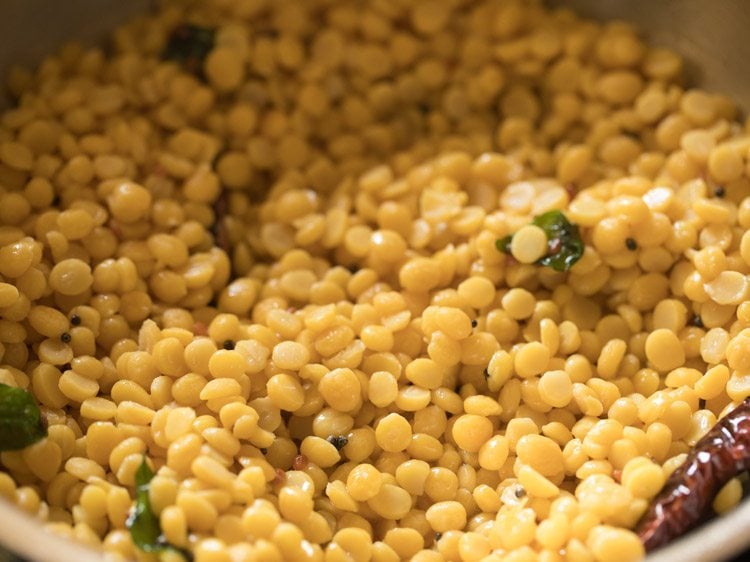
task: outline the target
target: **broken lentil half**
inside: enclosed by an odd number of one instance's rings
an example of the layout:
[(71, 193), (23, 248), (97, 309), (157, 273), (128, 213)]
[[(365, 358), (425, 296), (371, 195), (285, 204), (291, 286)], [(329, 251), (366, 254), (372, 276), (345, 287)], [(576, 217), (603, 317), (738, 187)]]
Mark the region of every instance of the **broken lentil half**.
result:
[[(219, 0), (194, 3), (171, 1), (113, 33), (112, 53), (70, 44), (33, 71), (12, 71), (8, 88), (18, 102), (0, 120), (0, 383), (32, 393), (49, 433), (22, 449), (1, 454), (0, 492), (51, 530), (131, 560), (143, 555), (127, 526), (145, 453), (154, 471), (147, 491), (164, 543), (188, 550), (199, 560), (320, 560), (345, 556), (375, 560), (494, 560), (539, 558), (628, 562), (645, 554), (634, 528), (669, 475), (714, 423), (749, 395), (747, 274), (750, 270), (749, 130), (727, 97), (683, 86), (679, 56), (647, 45), (624, 23), (601, 25), (533, 2), (276, 2)], [(532, 218), (557, 210), (579, 229), (582, 254), (560, 271), (534, 263), (563, 249)], [(164, 59), (164, 48), (190, 25), (213, 30), (193, 63)], [(496, 240), (524, 229), (513, 257), (497, 251)], [(731, 479), (716, 498), (725, 510), (740, 500)], [(347, 436), (341, 449), (326, 438)]]

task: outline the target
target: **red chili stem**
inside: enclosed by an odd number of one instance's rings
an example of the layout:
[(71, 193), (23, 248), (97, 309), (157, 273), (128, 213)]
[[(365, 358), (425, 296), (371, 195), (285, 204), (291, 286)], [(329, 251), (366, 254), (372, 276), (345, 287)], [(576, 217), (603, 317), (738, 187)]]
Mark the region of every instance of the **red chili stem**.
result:
[(734, 477), (750, 468), (750, 397), (719, 421), (691, 450), (682, 466), (673, 473), (640, 522), (637, 532), (647, 551), (651, 551), (696, 527), (711, 511), (711, 502), (722, 486)]

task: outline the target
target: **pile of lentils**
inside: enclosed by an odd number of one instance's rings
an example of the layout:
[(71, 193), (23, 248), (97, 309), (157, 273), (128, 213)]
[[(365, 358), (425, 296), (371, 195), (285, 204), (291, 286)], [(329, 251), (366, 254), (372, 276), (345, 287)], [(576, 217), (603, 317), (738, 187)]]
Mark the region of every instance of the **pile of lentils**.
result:
[[(750, 160), (750, 130), (729, 98), (683, 86), (681, 58), (666, 49), (650, 47), (625, 22), (593, 23), (563, 9), (550, 11), (534, 0), (167, 0), (152, 13), (115, 30), (108, 49), (69, 44), (32, 71), (14, 68), (8, 79), (15, 104), (0, 119), (0, 383), (30, 391), (47, 425), (47, 437), (21, 450), (0, 453), (0, 493), (48, 529), (107, 552), (110, 560), (193, 559), (197, 562), (289, 561), (632, 562), (643, 557), (643, 546), (631, 530), (692, 445), (729, 409), (750, 395)], [(579, 226), (586, 250), (568, 273), (536, 264), (546, 251), (535, 230), (515, 239), (507, 255), (495, 243), (555, 209)], [(144, 461), (155, 473), (146, 490), (164, 551), (148, 554), (136, 545), (127, 521), (136, 500), (136, 474)], [(732, 479), (713, 502), (718, 514), (731, 509), (741, 498), (741, 482)]]

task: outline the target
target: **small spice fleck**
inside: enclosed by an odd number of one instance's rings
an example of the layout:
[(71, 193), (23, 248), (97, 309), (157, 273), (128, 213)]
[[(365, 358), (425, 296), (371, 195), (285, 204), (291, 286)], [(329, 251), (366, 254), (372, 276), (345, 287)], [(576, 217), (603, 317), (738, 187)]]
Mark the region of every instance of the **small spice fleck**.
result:
[(308, 458), (304, 455), (301, 454), (296, 456), (295, 455), (292, 465), (293, 470), (303, 470), (307, 468), (309, 464)]
[(70, 334), (71, 333), (65, 332), (61, 334), (60, 338), (63, 343), (68, 343), (70, 342), (72, 338)]
[(283, 484), (286, 480), (286, 473), (283, 469), (279, 468), (277, 468), (275, 472), (274, 478), (273, 481), (274, 484)]
[(631, 251), (635, 251), (638, 247), (638, 245), (635, 239), (628, 237), (630, 238), (626, 238), (625, 244), (626, 244), (627, 249)]
[(70, 319), (71, 324), (74, 326), (78, 326), (80, 325), (82, 321), (80, 316), (76, 314), (73, 314)]
[(478, 324), (478, 321), (475, 319), (474, 318), (471, 322), (471, 324), (472, 328), (476, 328)]
[(435, 542), (439, 542), (442, 537), (442, 533), (440, 532), (436, 532), (435, 535), (435, 539), (434, 537)]
[(235, 347), (235, 343), (233, 340), (229, 339), (224, 341), (222, 345), (224, 350), (233, 350)]
[(520, 499), (526, 496), (526, 490), (521, 486), (519, 486), (515, 488), (514, 493), (516, 497)]
[(340, 450), (347, 445), (348, 441), (348, 437), (341, 435), (334, 436), (330, 436), (326, 439), (330, 443), (338, 450)]
[(46, 409), (44, 410), (40, 410), (40, 424), (44, 431), (46, 432), (50, 424), (52, 413)]
[(726, 191), (724, 187), (722, 186), (717, 186), (714, 190), (714, 196), (718, 198), (722, 198), (726, 195)]

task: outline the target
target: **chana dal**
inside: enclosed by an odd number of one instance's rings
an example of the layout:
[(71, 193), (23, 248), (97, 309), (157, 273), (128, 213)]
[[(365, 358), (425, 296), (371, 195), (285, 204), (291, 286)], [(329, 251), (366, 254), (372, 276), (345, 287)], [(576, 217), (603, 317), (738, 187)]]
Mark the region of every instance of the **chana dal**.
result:
[[(0, 383), (31, 391), (48, 425), (45, 438), (19, 451), (1, 453), (0, 494), (56, 532), (106, 551), (111, 560), (181, 559), (188, 550), (197, 562), (283, 561), (626, 562), (641, 559), (645, 550), (632, 529), (691, 446), (729, 409), (750, 395), (750, 128), (727, 97), (683, 86), (678, 55), (647, 44), (624, 22), (598, 24), (530, 0), (374, 0), (366, 2), (319, 0), (175, 0), (113, 32), (111, 52), (70, 43), (32, 72), (15, 68), (8, 80), (17, 104), (0, 117)], [(550, 242), (532, 218), (557, 209), (580, 228), (585, 250), (568, 273), (537, 265)], [(136, 499), (136, 474), (144, 461), (154, 472), (146, 493), (164, 541), (176, 548), (149, 555), (136, 546), (126, 524)], [(174, 29), (184, 24), (214, 30), (213, 43), (193, 66), (162, 57)], [(718, 495), (713, 506), (720, 514), (739, 503), (742, 485), (734, 479)], [(498, 250), (497, 241), (513, 233), (509, 255)]]

